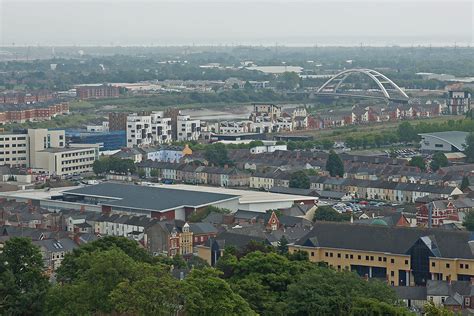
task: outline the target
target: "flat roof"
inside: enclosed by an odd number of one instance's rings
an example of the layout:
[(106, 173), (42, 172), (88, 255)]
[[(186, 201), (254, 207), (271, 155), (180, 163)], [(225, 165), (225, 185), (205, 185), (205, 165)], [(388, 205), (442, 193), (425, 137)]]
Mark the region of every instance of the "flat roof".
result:
[(162, 187), (125, 184), (108, 182), (95, 185), (83, 187), (63, 192), (63, 194), (104, 198), (111, 200), (101, 202), (102, 205), (113, 206), (134, 209), (157, 211), (165, 211), (185, 207), (201, 207), (228, 200), (237, 199), (238, 195), (186, 190), (177, 190), (166, 187)]
[(444, 132), (422, 133), (418, 134), (421, 136), (426, 136), (436, 138), (438, 139), (446, 142), (457, 148), (458, 150), (463, 151), (464, 151), (464, 145), (467, 137), (469, 133), (468, 132), (456, 131), (446, 131)]
[(200, 186), (180, 184), (168, 185), (162, 184), (161, 187), (172, 188), (178, 190), (190, 190), (198, 192), (205, 192), (212, 193), (227, 194), (239, 196), (239, 203), (242, 204), (258, 203), (279, 202), (302, 201), (313, 201), (316, 199), (315, 197), (299, 195), (274, 193), (262, 191), (231, 189), (219, 187), (215, 187), (199, 185)]
[(75, 147), (71, 148), (50, 148), (44, 149), (38, 152), (48, 152), (53, 153), (68, 152), (82, 150), (90, 149), (94, 149), (94, 147)]

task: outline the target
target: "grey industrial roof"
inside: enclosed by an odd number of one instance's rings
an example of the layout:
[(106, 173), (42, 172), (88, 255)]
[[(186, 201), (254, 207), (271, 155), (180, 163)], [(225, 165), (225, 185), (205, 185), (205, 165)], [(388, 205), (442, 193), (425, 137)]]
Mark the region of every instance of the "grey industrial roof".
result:
[(463, 151), (466, 138), (469, 133), (468, 132), (456, 131), (448, 131), (444, 132), (424, 133), (418, 134), (421, 136), (427, 136), (436, 138), (446, 142), (456, 147), (458, 150)]
[(151, 187), (136, 185), (113, 183), (103, 183), (84, 187), (63, 192), (63, 194), (106, 198), (107, 200), (100, 203), (104, 205), (135, 209), (155, 211), (162, 211), (179, 208), (185, 206), (194, 207), (203, 206), (222, 201), (240, 198), (236, 195), (215, 193), (173, 189), (160, 187)]
[(406, 254), (409, 249), (422, 237), (429, 236), (432, 241), (435, 241), (438, 247), (440, 257), (449, 258), (459, 258), (474, 259), (474, 254), (469, 244), (472, 233), (439, 229), (426, 229), (407, 227), (389, 227), (385, 226), (323, 222), (316, 222), (310, 232), (296, 243), (298, 245), (313, 247), (322, 247), (340, 249), (350, 249), (364, 251), (386, 252), (397, 254)]

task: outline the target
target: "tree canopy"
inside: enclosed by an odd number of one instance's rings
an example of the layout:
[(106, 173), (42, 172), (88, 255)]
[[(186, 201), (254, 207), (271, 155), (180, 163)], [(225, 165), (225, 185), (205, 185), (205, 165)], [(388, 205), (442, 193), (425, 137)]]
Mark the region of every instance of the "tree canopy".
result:
[(414, 167), (418, 167), (420, 170), (424, 171), (426, 168), (425, 161), (424, 163), (424, 158), (421, 156), (416, 156), (410, 159), (412, 160), (409, 161), (409, 165)]
[(308, 176), (304, 171), (301, 170), (293, 172), (290, 176), (289, 187), (292, 188), (309, 189), (310, 187), (310, 180)]
[(205, 158), (212, 164), (219, 166), (231, 165), (232, 161), (229, 159), (227, 149), (225, 145), (221, 143), (216, 143), (205, 147)]
[(43, 307), (45, 297), (49, 288), (49, 283), (47, 278), (43, 273), (43, 259), (38, 247), (32, 244), (30, 239), (22, 237), (14, 237), (6, 242), (0, 254), (0, 314), (5, 315), (36, 315), (41, 314)]
[(342, 177), (344, 176), (344, 165), (341, 159), (337, 153), (332, 150), (331, 150), (328, 157), (326, 164), (326, 169), (330, 174), (333, 177), (337, 176)]
[(430, 164), (430, 168), (434, 171), (437, 171), (439, 168), (448, 166), (448, 160), (445, 154), (441, 152), (436, 152), (433, 156)]
[(335, 221), (333, 222), (349, 221), (351, 217), (349, 213), (340, 213), (338, 212), (333, 208), (330, 206), (324, 205), (318, 207), (314, 214), (313, 221)]
[(466, 229), (470, 231), (474, 231), (474, 212), (468, 212), (464, 218), (463, 223), (463, 225)]
[(466, 138), (464, 154), (466, 155), (468, 161), (470, 162), (474, 162), (474, 132), (471, 132)]

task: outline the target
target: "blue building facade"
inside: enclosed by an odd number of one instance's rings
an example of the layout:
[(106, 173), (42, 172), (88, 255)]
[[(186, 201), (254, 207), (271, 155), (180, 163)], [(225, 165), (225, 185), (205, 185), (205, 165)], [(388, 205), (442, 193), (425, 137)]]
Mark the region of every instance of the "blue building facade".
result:
[(96, 143), (101, 144), (100, 150), (114, 150), (126, 147), (126, 131), (120, 131), (98, 132), (89, 132), (81, 130), (65, 130), (66, 138), (69, 143), (77, 143), (82, 144), (87, 143)]

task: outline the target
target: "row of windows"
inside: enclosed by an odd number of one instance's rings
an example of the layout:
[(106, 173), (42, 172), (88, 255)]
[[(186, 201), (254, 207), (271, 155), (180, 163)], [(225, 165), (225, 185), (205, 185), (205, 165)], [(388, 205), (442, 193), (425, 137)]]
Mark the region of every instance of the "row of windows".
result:
[[(26, 147), (26, 144), (24, 143), (22, 144), (11, 144), (11, 147)], [(9, 148), (10, 146), (10, 144), (0, 144), (0, 148)]]
[[(375, 261), (375, 256), (372, 256), (366, 255), (365, 258), (366, 261)], [(381, 262), (387, 262), (387, 257), (384, 257), (378, 256), (378, 261)], [(352, 254), (345, 254), (345, 259), (354, 259), (354, 255)], [(334, 257), (334, 254), (331, 252), (325, 252), (325, 257)], [(395, 259), (391, 258), (390, 261), (391, 265), (395, 263)], [(337, 253), (337, 258), (342, 258), (342, 254), (341, 253)], [(362, 260), (362, 256), (358, 254), (357, 259), (358, 260)], [(408, 265), (409, 261), (407, 258), (405, 261), (405, 265)], [(311, 256), (314, 256), (314, 252), (311, 252)]]
[(95, 159), (92, 157), (90, 158), (83, 158), (79, 159), (67, 160), (62, 162), (63, 165), (76, 163), (81, 162), (92, 161)]
[[(26, 154), (26, 150), (20, 150), (18, 151), (11, 151), (11, 154)], [(0, 155), (3, 154), (10, 154), (10, 151), (4, 151), (6, 152), (0, 151)]]
[(62, 159), (63, 158), (68, 157), (85, 156), (84, 155), (94, 154), (94, 151), (92, 150), (85, 152), (79, 152), (71, 153), (61, 154)]
[[(12, 161), (22, 160), (26, 160), (26, 157), (12, 157), (11, 160)], [(0, 161), (10, 161), (10, 158), (6, 157), (8, 158), (0, 158)]]
[[(461, 269), (469, 269), (469, 264), (465, 264), (461, 263), (460, 266)], [(450, 268), (450, 263), (446, 263), (445, 266), (446, 268)], [(431, 265), (433, 267), (437, 266), (436, 265), (436, 262), (432, 262)]]
[[(17, 140), (18, 141), (26, 140), (26, 137), (22, 136), (18, 136), (20, 137), (12, 137), (11, 140), (13, 141)], [(10, 138), (8, 137), (0, 137), (0, 141), (10, 141)]]
[(61, 169), (63, 172), (68, 171), (72, 171), (81, 169), (85, 169), (92, 168), (92, 165), (82, 165), (82, 166), (66, 167), (65, 167)]

